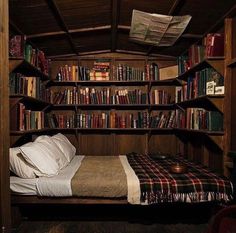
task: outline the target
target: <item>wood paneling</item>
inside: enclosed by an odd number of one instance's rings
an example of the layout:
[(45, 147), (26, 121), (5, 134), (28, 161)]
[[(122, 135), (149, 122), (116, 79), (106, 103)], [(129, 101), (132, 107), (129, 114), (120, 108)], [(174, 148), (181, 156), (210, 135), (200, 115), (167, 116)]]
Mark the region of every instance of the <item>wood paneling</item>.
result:
[(9, 188), (10, 190), (9, 177), (9, 100), (8, 95), (9, 97), (8, 84), (9, 71), (8, 50), (8, 0), (0, 1), (0, 120), (1, 118), (0, 125), (0, 226), (2, 232), (10, 232), (10, 195)]

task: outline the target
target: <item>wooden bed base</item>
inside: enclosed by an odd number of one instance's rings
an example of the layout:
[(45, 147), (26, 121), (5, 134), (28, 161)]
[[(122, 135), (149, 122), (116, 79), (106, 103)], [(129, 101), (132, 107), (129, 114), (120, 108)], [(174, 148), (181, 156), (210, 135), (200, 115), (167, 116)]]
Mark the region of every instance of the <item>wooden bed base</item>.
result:
[(67, 205), (74, 204), (121, 204), (128, 204), (128, 202), (126, 198), (122, 199), (113, 199), (93, 198), (89, 198), (69, 197), (46, 197), (32, 196), (28, 196), (12, 195), (11, 197), (11, 201), (12, 205), (17, 205), (22, 204), (20, 205), (31, 204), (55, 204), (59, 205), (62, 204), (69, 204)]

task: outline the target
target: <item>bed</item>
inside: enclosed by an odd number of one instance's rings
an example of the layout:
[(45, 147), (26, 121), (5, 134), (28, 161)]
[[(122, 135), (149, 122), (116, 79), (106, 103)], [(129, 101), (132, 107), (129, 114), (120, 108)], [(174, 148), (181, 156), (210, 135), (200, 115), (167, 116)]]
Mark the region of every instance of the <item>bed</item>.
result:
[[(227, 202), (231, 201), (233, 196), (233, 187), (231, 182), (226, 178), (216, 174), (208, 170), (204, 167), (190, 162), (180, 157), (178, 158), (154, 159), (150, 156), (131, 153), (130, 155), (110, 156), (93, 156), (83, 155), (71, 156), (70, 161), (65, 165), (59, 163), (61, 167), (57, 173), (48, 175), (37, 176), (30, 178), (15, 176), (10, 176), (10, 186), (14, 203), (23, 203), (25, 202), (34, 203), (122, 203), (150, 205), (150, 204), (178, 202), (194, 203), (214, 201)], [(188, 168), (188, 172), (183, 174), (172, 174), (169, 169), (172, 164), (177, 162), (185, 163)], [(26, 146), (22, 148), (21, 152), (26, 152), (25, 148), (30, 149)]]

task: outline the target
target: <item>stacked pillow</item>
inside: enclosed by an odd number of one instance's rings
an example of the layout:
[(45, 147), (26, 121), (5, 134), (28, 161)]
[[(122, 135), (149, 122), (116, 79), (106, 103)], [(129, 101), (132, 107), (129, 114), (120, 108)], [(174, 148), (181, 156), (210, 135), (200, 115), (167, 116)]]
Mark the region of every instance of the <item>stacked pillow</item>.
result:
[(41, 176), (52, 176), (57, 175), (60, 170), (66, 166), (73, 158), (75, 156), (76, 150), (75, 148), (65, 136), (59, 133), (51, 137), (45, 135), (37, 137), (35, 141), (27, 143), (19, 147), (10, 148), (10, 170), (20, 177), (25, 178), (33, 178)]

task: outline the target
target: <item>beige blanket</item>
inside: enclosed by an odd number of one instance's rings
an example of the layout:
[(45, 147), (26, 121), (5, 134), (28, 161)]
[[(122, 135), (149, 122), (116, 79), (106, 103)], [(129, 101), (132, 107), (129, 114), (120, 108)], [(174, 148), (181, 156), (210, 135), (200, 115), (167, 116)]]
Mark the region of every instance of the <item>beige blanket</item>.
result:
[(72, 179), (71, 183), (73, 196), (90, 197), (101, 197), (110, 198), (119, 197), (123, 197), (127, 196), (127, 180), (126, 175), (123, 168), (120, 160), (118, 156), (85, 156), (80, 167)]

